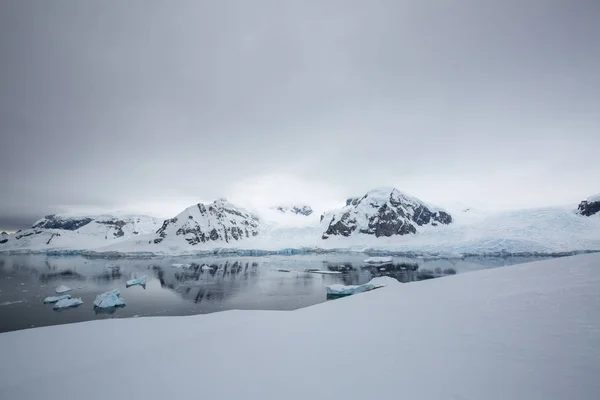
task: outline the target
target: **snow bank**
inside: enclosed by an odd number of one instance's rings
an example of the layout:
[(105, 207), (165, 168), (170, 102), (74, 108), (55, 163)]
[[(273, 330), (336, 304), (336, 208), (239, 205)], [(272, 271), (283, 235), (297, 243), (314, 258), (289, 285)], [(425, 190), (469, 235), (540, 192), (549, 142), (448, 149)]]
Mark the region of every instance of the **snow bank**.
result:
[(102, 308), (109, 308), (116, 307), (125, 306), (125, 300), (120, 297), (120, 293), (118, 289), (113, 289), (113, 290), (97, 295), (93, 303), (95, 307)]
[(83, 302), (81, 298), (69, 298), (67, 299), (63, 299), (56, 302), (53, 307), (55, 309), (73, 308), (83, 304)]
[[(5, 399), (100, 400), (124, 398), (150, 400), (190, 397), (193, 393), (216, 399), (281, 399), (292, 400), (319, 399), (483, 399), (490, 400), (523, 399), (561, 400), (565, 399), (596, 400), (600, 391), (600, 312), (600, 254), (590, 254), (457, 275), (448, 278), (389, 286), (364, 294), (293, 311), (233, 311), (186, 317), (114, 319), (25, 330), (0, 334), (0, 392)], [(56, 367), (56, 360), (68, 367), (68, 379)], [(111, 384), (103, 384), (109, 370)], [(160, 385), (152, 384), (154, 377), (160, 377)]]
[(597, 194), (592, 196), (590, 196), (587, 200), (587, 202), (590, 203), (596, 202), (600, 202), (600, 193)]

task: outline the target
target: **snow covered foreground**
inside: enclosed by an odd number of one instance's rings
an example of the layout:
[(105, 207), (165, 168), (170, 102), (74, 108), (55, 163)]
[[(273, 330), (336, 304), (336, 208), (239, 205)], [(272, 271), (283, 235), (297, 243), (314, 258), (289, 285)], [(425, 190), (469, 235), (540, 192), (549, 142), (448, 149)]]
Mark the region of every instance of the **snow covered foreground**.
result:
[(172, 399), (176, 398), (251, 399), (528, 399), (599, 399), (600, 391), (600, 254), (589, 254), (470, 273), (415, 283), (396, 285), (290, 312), (234, 311), (189, 317), (168, 317), (107, 320), (41, 328), (0, 334), (0, 397), (4, 399)]

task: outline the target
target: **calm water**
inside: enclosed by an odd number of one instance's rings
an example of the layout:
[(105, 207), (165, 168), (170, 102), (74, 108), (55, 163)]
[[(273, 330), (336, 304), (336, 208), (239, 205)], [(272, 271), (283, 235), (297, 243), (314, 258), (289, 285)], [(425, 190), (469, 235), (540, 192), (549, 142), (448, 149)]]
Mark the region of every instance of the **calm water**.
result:
[[(67, 257), (29, 256), (0, 256), (0, 332), (43, 326), (108, 318), (123, 318), (143, 316), (182, 315), (196, 314), (235, 309), (292, 310), (326, 301), (326, 286), (334, 283), (361, 284), (368, 282), (373, 276), (390, 275), (405, 283), (452, 274), (532, 261), (534, 258), (474, 258), (450, 260), (431, 260), (394, 258), (394, 264), (383, 267), (371, 267), (364, 264), (365, 255), (340, 254), (325, 255), (250, 257), (174, 258), (134, 260), (103, 260), (71, 256)], [(60, 285), (65, 285), (73, 289), (69, 294), (83, 299), (84, 304), (76, 308), (54, 311), (51, 305), (43, 304), (44, 297), (56, 295), (54, 289)], [(127, 303), (126, 307), (112, 310), (95, 310), (92, 303), (96, 295), (118, 287)], [(126, 288), (126, 280), (145, 274), (148, 279), (145, 287), (137, 286)], [(307, 269), (341, 273), (335, 274), (306, 273)], [(187, 264), (183, 267), (176, 267), (172, 264)]]

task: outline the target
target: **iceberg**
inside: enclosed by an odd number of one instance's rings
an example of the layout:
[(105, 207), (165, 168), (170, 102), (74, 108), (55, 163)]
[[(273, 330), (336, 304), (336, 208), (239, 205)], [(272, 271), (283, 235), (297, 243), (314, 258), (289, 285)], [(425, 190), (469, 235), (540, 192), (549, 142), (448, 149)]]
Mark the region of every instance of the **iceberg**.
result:
[(118, 289), (113, 289), (113, 290), (97, 295), (93, 303), (94, 307), (103, 308), (109, 308), (114, 307), (125, 306), (125, 299), (120, 297), (120, 293)]
[(389, 264), (393, 262), (392, 257), (370, 257), (366, 259), (365, 258), (364, 263), (369, 264), (378, 264), (376, 265), (385, 264)]
[(63, 285), (61, 285), (54, 289), (57, 294), (60, 294), (68, 292), (72, 290), (72, 289), (67, 286)]
[(69, 298), (67, 299), (63, 299), (56, 302), (53, 307), (55, 309), (73, 308), (83, 304), (83, 302), (81, 298)]
[(211, 267), (205, 264), (205, 266), (204, 264), (201, 268), (202, 271), (211, 271), (212, 269)]
[(376, 289), (394, 284), (399, 283), (396, 279), (388, 277), (378, 277), (371, 279), (368, 283), (361, 285), (349, 285), (335, 284), (327, 286), (327, 296), (329, 299), (343, 297), (352, 295)]
[(126, 283), (126, 287), (137, 286), (135, 285), (144, 286), (146, 283), (147, 278), (145, 275), (138, 278), (132, 279), (127, 281)]
[(172, 267), (177, 268), (188, 268), (192, 265), (189, 264), (179, 263), (178, 263), (171, 264)]
[(43, 302), (44, 304), (55, 303), (61, 300), (71, 299), (71, 295), (67, 294), (66, 295), (46, 297)]

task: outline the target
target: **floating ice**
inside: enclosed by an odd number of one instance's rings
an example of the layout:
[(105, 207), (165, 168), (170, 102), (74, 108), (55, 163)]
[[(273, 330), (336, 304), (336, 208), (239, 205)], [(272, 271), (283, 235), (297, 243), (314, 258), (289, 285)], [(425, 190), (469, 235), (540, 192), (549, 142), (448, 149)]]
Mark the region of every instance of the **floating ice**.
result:
[(66, 295), (54, 296), (46, 297), (43, 302), (46, 304), (51, 303), (55, 303), (61, 300), (70, 299), (71, 297), (71, 295), (67, 294)]
[(125, 301), (123, 298), (119, 297), (120, 293), (118, 289), (113, 289), (113, 290), (97, 295), (93, 303), (95, 307), (102, 308), (108, 308), (121, 306), (125, 306)]
[(71, 298), (67, 299), (64, 299), (60, 300), (54, 304), (53, 308), (56, 309), (71, 308), (76, 307), (82, 304), (83, 304), (83, 302), (81, 298)]
[(364, 263), (371, 264), (388, 264), (393, 262), (392, 257), (370, 257), (366, 259), (365, 258)]
[(348, 285), (336, 284), (327, 286), (327, 296), (347, 296), (375, 289), (377, 286), (368, 283), (361, 285)]
[(383, 287), (390, 285), (399, 283), (396, 279), (388, 277), (378, 277), (373, 279), (367, 283), (362, 285), (349, 285), (335, 284), (327, 286), (327, 297), (342, 297), (364, 292)]
[(170, 265), (175, 268), (189, 268), (190, 266), (190, 264), (177, 263)]
[(201, 268), (202, 271), (211, 271), (212, 269), (211, 267), (207, 265), (203, 265)]
[(340, 274), (343, 272), (337, 271), (322, 270), (314, 269), (306, 269), (305, 272), (317, 274), (330, 275), (328, 274), (333, 275)]
[(147, 277), (145, 275), (138, 278), (132, 279), (127, 281), (126, 283), (126, 287), (129, 287), (138, 285), (142, 286), (146, 284)]
[(55, 292), (58, 294), (66, 293), (67, 292), (73, 290), (67, 286), (63, 285), (61, 285), (55, 289)]
[(14, 304), (22, 303), (26, 301), (24, 300), (17, 300), (15, 301), (7, 301), (0, 303), (0, 306), (6, 306)]

